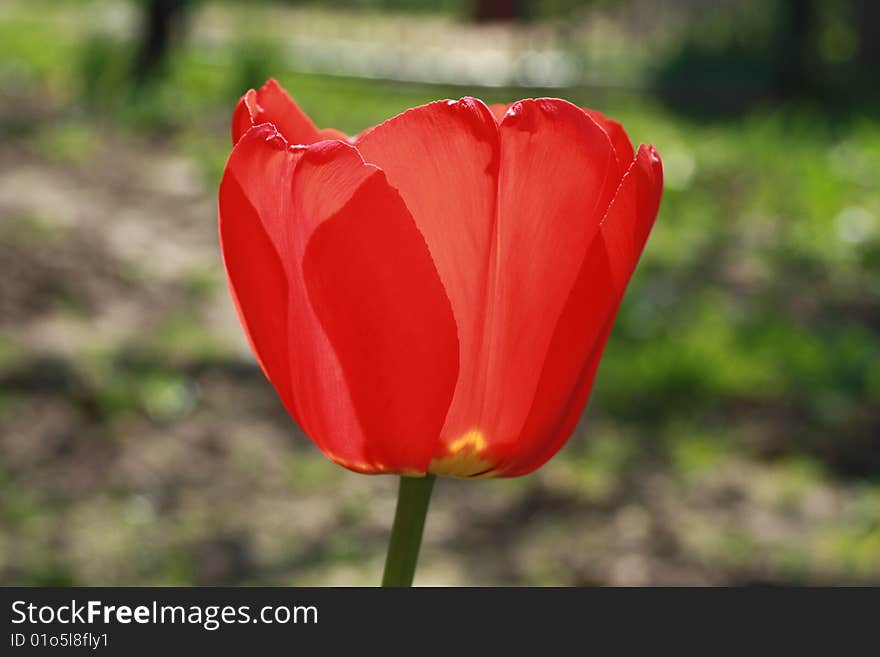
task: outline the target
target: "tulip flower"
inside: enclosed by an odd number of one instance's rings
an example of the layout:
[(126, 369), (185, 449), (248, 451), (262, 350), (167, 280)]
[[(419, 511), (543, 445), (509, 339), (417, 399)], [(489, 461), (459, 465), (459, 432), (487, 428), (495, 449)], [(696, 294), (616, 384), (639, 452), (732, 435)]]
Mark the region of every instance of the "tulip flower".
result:
[[(274, 80), (242, 96), (232, 121), (233, 147), (219, 191), (219, 222), (222, 251), (232, 297), (257, 360), (291, 416), (329, 459), (356, 472), (402, 474), (398, 521), (408, 523), (403, 498), (420, 498), (425, 507), (434, 475), (471, 478), (520, 476), (540, 467), (564, 445), (584, 410), (617, 310), (658, 211), (662, 186), (661, 160), (653, 146), (633, 148), (621, 125), (600, 114), (551, 97), (488, 107), (478, 99), (444, 100), (413, 108), (351, 138), (333, 129), (319, 129)], [(411, 530), (421, 536), (418, 509), (409, 515)]]

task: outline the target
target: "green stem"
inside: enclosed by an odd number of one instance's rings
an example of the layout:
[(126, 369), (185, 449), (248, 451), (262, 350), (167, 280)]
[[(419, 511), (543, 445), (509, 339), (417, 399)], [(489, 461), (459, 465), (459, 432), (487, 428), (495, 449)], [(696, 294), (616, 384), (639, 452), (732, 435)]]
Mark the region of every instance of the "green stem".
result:
[(401, 477), (396, 510), (385, 566), (382, 587), (408, 587), (412, 585), (428, 507), (436, 476), (429, 474), (423, 477)]

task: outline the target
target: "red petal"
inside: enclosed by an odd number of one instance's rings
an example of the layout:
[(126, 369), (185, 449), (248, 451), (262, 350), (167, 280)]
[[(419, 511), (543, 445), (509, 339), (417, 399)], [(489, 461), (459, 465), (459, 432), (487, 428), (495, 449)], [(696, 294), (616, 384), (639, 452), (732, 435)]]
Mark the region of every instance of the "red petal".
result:
[[(466, 98), (458, 103), (445, 101), (409, 111), (364, 134), (356, 143), (364, 158), (381, 166), (404, 198), (427, 241), (453, 305), (461, 344), (461, 372), (432, 470), (451, 474), (474, 475), (496, 468), (504, 455), (515, 454), (522, 430), (534, 431), (527, 421), (534, 417), (546, 441), (552, 438), (560, 420), (531, 414), (549, 348), (556, 338), (554, 329), (579, 278), (584, 258), (623, 174), (607, 132), (583, 111), (564, 101), (548, 99), (521, 102), (495, 113), (503, 117), (499, 130), (483, 104)], [(557, 416), (575, 387), (586, 355), (576, 362), (567, 389), (553, 391), (567, 399), (556, 403)], [(613, 302), (613, 298), (605, 301), (605, 311)]]
[[(291, 412), (296, 415), (291, 400), (289, 365), (286, 357), (287, 305), (288, 291), (287, 263), (281, 259), (282, 245), (277, 242), (278, 218), (282, 211), (280, 207), (268, 207), (273, 199), (267, 191), (274, 185), (291, 178), (295, 159), (286, 151), (287, 145), (269, 125), (254, 129), (230, 156), (219, 192), (219, 225), (222, 253), (233, 299), (247, 337), (263, 370)], [(261, 196), (253, 192), (262, 185), (266, 188)]]
[(628, 172), (602, 224), (602, 233), (609, 255), (616, 290), (622, 295), (640, 256), (658, 212), (663, 183), (662, 164), (659, 154), (654, 147), (642, 145)]
[(332, 137), (322, 135), (311, 120), (299, 107), (281, 86), (274, 79), (270, 79), (258, 90), (249, 90), (240, 100), (233, 114), (232, 127), (232, 139), (234, 145), (252, 126), (264, 123), (272, 123), (290, 144), (310, 144), (323, 139), (338, 137), (335, 130)]
[[(586, 113), (604, 129), (611, 140), (618, 158), (622, 172), (626, 170), (632, 161), (635, 155), (632, 144), (623, 126), (618, 122), (607, 117), (597, 110), (583, 107), (582, 110)], [(490, 111), (499, 123), (503, 120), (505, 114), (512, 104), (498, 103), (489, 106)]]
[(319, 136), (321, 140), (339, 140), (347, 142), (351, 141), (348, 136), (344, 133), (336, 129), (332, 128), (325, 128), (319, 130)]
[(449, 441), (470, 428), (467, 423), (476, 421), (474, 404), (479, 402), (484, 381), (480, 376), (481, 352), (489, 338), (484, 335), (488, 279), (496, 212), (499, 135), (495, 120), (482, 102), (468, 97), (458, 101), (440, 101), (408, 111), (368, 131), (358, 138), (357, 147), (366, 160), (380, 166), (387, 175), (389, 183), (399, 191), (426, 240), (452, 305), (458, 326), (461, 360), (461, 373), (444, 434)]
[(603, 127), (611, 140), (620, 163), (623, 170), (629, 167), (635, 156), (634, 150), (631, 142), (626, 132), (620, 123), (607, 117), (599, 111), (587, 108), (582, 109), (602, 127)]
[(569, 438), (586, 404), (599, 363), (621, 300), (657, 214), (662, 188), (662, 165), (655, 149), (643, 146), (626, 174), (584, 262), (576, 284), (556, 327), (529, 416), (514, 455), (503, 467), (505, 476), (516, 476), (532, 471), (552, 457)]
[[(303, 266), (311, 303), (339, 358), (366, 438), (367, 458), (396, 471), (425, 471), (448, 409), (458, 375), (458, 339), (452, 309), (426, 245), (399, 195), (390, 189), (384, 175), (378, 171), (363, 183), (342, 210), (316, 228), (308, 244)], [(308, 174), (304, 171), (297, 173), (296, 183)], [(307, 154), (298, 168), (303, 169), (307, 163)], [(323, 175), (325, 164), (314, 174)]]
[(507, 103), (497, 103), (489, 106), (489, 109), (493, 115), (497, 122), (501, 122), (506, 112), (510, 108), (511, 104)]
[(499, 127), (502, 138), (497, 238), (487, 334), (489, 345), (483, 377), (485, 392), (478, 426), (491, 428), (490, 441), (499, 457), (516, 453), (518, 439), (527, 421), (555, 328), (580, 273), (586, 255), (619, 182), (615, 155), (607, 134), (579, 108), (559, 99), (524, 100), (512, 106)]
[[(449, 303), (423, 239), (397, 193), (389, 187), (382, 172), (364, 163), (353, 148), (340, 142), (323, 142), (291, 152), (271, 125), (260, 125), (247, 133), (232, 152), (220, 190), (221, 240), (232, 288), (239, 303), (241, 319), (273, 384), (302, 428), (332, 459), (360, 472), (424, 472), (451, 398), (458, 371), (456, 328)], [(286, 314), (286, 330), (279, 329)], [(286, 367), (289, 381), (282, 381)]]

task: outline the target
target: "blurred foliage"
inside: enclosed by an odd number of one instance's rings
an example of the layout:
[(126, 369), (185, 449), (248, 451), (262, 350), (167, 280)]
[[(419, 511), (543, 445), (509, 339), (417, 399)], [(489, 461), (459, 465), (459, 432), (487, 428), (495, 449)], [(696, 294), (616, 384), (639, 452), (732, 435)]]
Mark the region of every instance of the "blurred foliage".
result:
[(775, 0), (768, 2), (746, 0), (734, 5), (736, 11), (710, 14), (695, 22), (657, 74), (657, 81), (665, 99), (678, 110), (697, 115), (731, 114), (744, 111), (759, 101), (771, 99), (809, 101), (833, 110), (866, 103), (875, 105), (880, 98), (875, 79), (880, 57), (876, 44), (880, 11), (874, 0)]
[[(601, 109), (625, 123), (634, 141), (653, 141), (664, 158), (666, 186), (660, 217), (621, 309), (598, 377), (584, 432), (539, 474), (492, 490), (505, 505), (495, 518), (463, 490), (451, 504), (474, 510), (471, 531), (492, 550), (473, 570), (504, 566), (505, 524), (534, 527), (536, 537), (518, 548), (525, 556), (518, 583), (587, 583), (606, 567), (576, 554), (545, 555), (550, 541), (600, 552), (570, 521), (596, 513), (624, 537), (645, 535), (661, 556), (672, 554), (695, 572), (720, 572), (722, 582), (880, 582), (880, 139), (880, 126), (871, 107), (856, 103), (830, 111), (812, 95), (771, 104), (778, 81), (779, 14), (745, 2), (739, 19), (725, 24), (709, 16), (679, 41), (662, 77), (660, 98), (614, 90), (452, 87), (299, 73), (285, 45), (247, 23), (226, 44), (185, 39), (172, 50), (161, 76), (136, 84), (137, 33), (66, 28), (79, 3), (37, 3), (0, 17), (0, 95), (17, 109), (0, 115), (0, 132), (13, 147), (58, 167), (91, 170), (123, 144), (147, 152), (157, 144), (194, 162), (211, 196), (229, 151), (228, 118), (243, 90), (275, 75), (317, 123), (355, 133), (409, 107), (439, 98), (473, 94), (491, 103), (549, 94)], [(25, 554), (11, 536), (0, 536), (0, 576), (28, 583), (278, 582), (276, 572), (253, 563), (282, 563), (283, 573), (350, 571), (380, 552), (385, 534), (371, 529), (364, 492), (316, 454), (277, 440), (262, 425), (290, 427), (257, 369), (221, 341), (201, 311), (223, 296), (221, 275), (191, 267), (147, 299), (150, 323), (128, 344), (97, 344), (64, 360), (30, 351), (23, 313), (58, 313), (66, 322), (87, 321), (98, 298), (63, 257), (78, 242), (38, 214), (2, 222), (0, 258), (10, 273), (0, 290), (5, 320), (0, 332), (0, 422), (13, 427), (33, 404), (52, 420), (44, 399), (56, 394), (56, 415), (82, 432), (32, 440), (49, 454), (18, 468), (0, 460), (0, 521), (40, 547)], [(862, 79), (854, 64), (861, 51), (850, 3), (815, 3), (822, 17), (809, 36), (819, 44), (810, 88)], [(283, 520), (271, 501), (258, 514), (239, 500), (273, 481), (284, 499), (307, 500), (319, 511)], [(59, 494), (47, 473), (55, 456), (65, 464), (93, 460), (105, 481), (91, 489), (71, 475)], [(661, 508), (657, 528), (631, 507), (651, 504), (658, 476), (688, 508)], [(750, 99), (715, 121), (695, 120), (691, 96), (721, 103)], [(155, 284), (124, 268), (116, 296), (138, 295)], [(353, 2), (337, 6), (382, 10), (423, 9), (428, 3)], [(298, 523), (318, 524), (327, 517), (333, 530), (309, 542)], [(576, 2), (544, 2), (540, 18), (570, 11)], [(467, 536), (452, 535), (449, 550), (480, 552)], [(241, 533), (258, 516), (279, 536)], [(689, 92), (677, 98), (688, 112), (670, 110), (668, 93), (686, 83)], [(223, 507), (192, 492), (208, 486), (233, 506)], [(121, 458), (125, 475), (106, 474), (104, 459)], [(75, 266), (106, 278), (94, 255)], [(61, 527), (74, 547), (50, 543)], [(292, 562), (282, 537), (299, 540)], [(465, 4), (449, 1), (440, 9), (458, 13)], [(221, 458), (229, 478), (214, 475)], [(157, 229), (156, 239), (177, 239)]]

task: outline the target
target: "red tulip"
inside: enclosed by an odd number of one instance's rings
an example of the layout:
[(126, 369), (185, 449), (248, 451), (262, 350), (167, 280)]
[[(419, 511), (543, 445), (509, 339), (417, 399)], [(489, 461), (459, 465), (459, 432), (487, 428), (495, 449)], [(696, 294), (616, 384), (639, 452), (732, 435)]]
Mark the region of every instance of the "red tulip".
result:
[(439, 101), (409, 110), (351, 139), (335, 130), (319, 130), (275, 81), (243, 96), (233, 116), (233, 150), (227, 163), (219, 194), (220, 238), (231, 291), (243, 326), (259, 362), (290, 414), (332, 461), (363, 473), (438, 474), (467, 477), (523, 475), (545, 463), (568, 440), (585, 405), (617, 309), (658, 211), (662, 185), (661, 161), (654, 147), (641, 146), (636, 154), (620, 124), (559, 99), (529, 99), (490, 108), (475, 98)]

